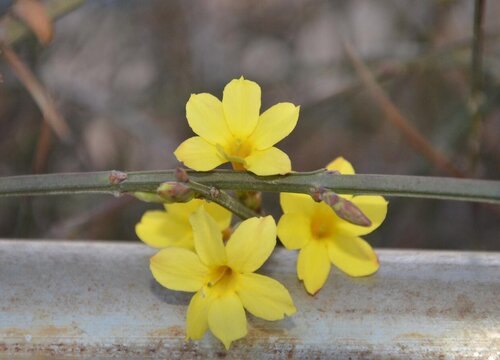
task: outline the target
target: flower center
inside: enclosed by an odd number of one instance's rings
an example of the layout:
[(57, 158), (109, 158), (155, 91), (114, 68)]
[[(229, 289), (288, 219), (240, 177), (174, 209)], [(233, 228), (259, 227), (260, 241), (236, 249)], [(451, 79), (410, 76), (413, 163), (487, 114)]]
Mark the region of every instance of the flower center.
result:
[(311, 233), (315, 239), (319, 239), (328, 238), (332, 235), (334, 226), (333, 222), (326, 216), (321, 216), (324, 214), (315, 214), (312, 219), (311, 224)]
[(251, 143), (246, 140), (235, 139), (224, 147), (217, 145), (218, 150), (227, 161), (231, 162), (233, 169), (239, 171), (243, 171), (245, 163), (245, 158), (250, 155), (252, 151), (252, 147)]
[(217, 294), (221, 294), (230, 291), (234, 290), (236, 283), (237, 273), (233, 271), (229, 266), (223, 265), (224, 266), (219, 266), (213, 269), (209, 275), (209, 280), (207, 286), (211, 289)]

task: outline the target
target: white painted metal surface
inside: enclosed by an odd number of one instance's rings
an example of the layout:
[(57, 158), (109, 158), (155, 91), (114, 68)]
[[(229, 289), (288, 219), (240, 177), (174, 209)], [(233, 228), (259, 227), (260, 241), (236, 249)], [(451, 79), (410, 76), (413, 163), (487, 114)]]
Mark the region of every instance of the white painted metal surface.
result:
[(334, 269), (326, 286), (314, 297), (307, 295), (295, 276), (295, 254), (281, 250), (276, 253), (262, 271), (278, 279), (288, 287), (299, 310), (292, 318), (277, 322), (261, 321), (249, 315), (249, 335), (243, 340), (234, 342), (229, 352), (209, 334), (200, 342), (185, 342), (184, 337), (185, 312), (191, 294), (168, 291), (154, 282), (148, 269), (149, 257), (154, 251), (141, 244), (28, 241), (0, 240), (0, 358), (16, 356), (42, 358), (66, 357), (167, 358), (205, 358), (209, 357), (246, 358), (401, 358), (473, 358), (500, 359), (500, 253), (474, 253), (380, 250), (381, 269), (375, 276), (352, 280)]

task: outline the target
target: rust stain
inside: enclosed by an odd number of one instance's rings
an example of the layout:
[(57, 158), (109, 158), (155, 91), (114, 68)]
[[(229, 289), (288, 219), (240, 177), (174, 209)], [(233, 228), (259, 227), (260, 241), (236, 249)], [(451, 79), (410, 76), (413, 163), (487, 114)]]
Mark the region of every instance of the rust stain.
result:
[(4, 335), (3, 333), (2, 337), (23, 337), (29, 334), (29, 332), (28, 331), (17, 328), (8, 328), (3, 331)]
[(67, 326), (54, 326), (50, 325), (52, 326), (46, 326), (38, 329), (34, 334), (34, 336), (75, 336), (82, 335), (84, 332), (76, 326), (75, 325)]
[(426, 339), (430, 338), (426, 335), (421, 333), (413, 332), (409, 332), (411, 333), (404, 333), (397, 337), (399, 339)]
[(283, 337), (287, 335), (287, 331), (285, 329), (279, 328), (262, 327), (258, 327), (254, 326), (248, 328), (248, 336), (250, 337), (261, 338), (266, 338), (270, 336), (278, 336)]
[(170, 327), (159, 329), (152, 331), (148, 332), (147, 336), (150, 337), (185, 337), (185, 329), (180, 326), (176, 325)]
[(15, 337), (26, 337), (28, 336), (33, 338), (36, 337), (50, 337), (79, 336), (85, 333), (82, 330), (73, 324), (69, 326), (56, 326), (50, 325), (32, 329), (25, 329), (13, 327), (7, 328), (1, 331), (0, 332), (0, 338)]
[(438, 308), (434, 306), (429, 307), (425, 312), (425, 315), (428, 317), (433, 318), (441, 316), (442, 317), (451, 318), (461, 320), (468, 318), (479, 319), (489, 316), (476, 311), (476, 307), (474, 302), (465, 294), (458, 294), (454, 302), (450, 304), (450, 307), (442, 308)]
[(474, 312), (474, 304), (465, 294), (461, 294), (457, 296), (455, 304), (456, 309), (458, 317), (461, 319), (463, 319)]

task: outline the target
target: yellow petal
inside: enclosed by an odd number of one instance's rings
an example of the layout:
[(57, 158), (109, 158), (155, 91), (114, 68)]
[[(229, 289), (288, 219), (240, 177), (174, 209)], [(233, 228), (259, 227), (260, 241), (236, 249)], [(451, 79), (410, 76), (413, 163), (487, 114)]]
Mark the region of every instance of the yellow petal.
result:
[(226, 251), (223, 243), (221, 230), (215, 220), (207, 213), (203, 207), (201, 207), (189, 217), (193, 230), (194, 246), (199, 257), (204, 264), (208, 266), (216, 266), (226, 264)]
[(189, 216), (194, 212), (201, 206), (208, 203), (207, 201), (200, 199), (194, 199), (184, 203), (178, 203), (166, 204), (164, 205), (167, 211), (170, 215), (178, 220), (185, 221), (189, 226)]
[(224, 117), (223, 107), (221, 101), (211, 94), (205, 93), (199, 94), (192, 94), (186, 105), (186, 114), (188, 122), (193, 131), (205, 140), (214, 145), (219, 144), (223, 147), (232, 137)]
[(184, 247), (189, 249), (193, 249), (192, 232), (191, 227), (188, 221), (179, 221), (164, 211), (155, 210), (153, 211), (147, 211), (142, 217), (140, 222), (136, 225), (135, 230), (138, 237), (149, 246), (160, 248), (171, 246)]
[(221, 231), (222, 231), (229, 227), (231, 222), (232, 214), (231, 212), (214, 202), (209, 202), (202, 199), (194, 199), (184, 203), (179, 203), (165, 204), (165, 207), (168, 213), (172, 215), (176, 219), (185, 222), (187, 226), (192, 227), (189, 223), (189, 216), (201, 206), (203, 206), (208, 213), (217, 223)]
[(353, 235), (358, 236), (370, 233), (380, 226), (386, 217), (388, 202), (381, 196), (355, 196), (350, 199), (371, 221), (372, 225), (368, 227), (358, 226), (343, 220), (339, 219), (336, 226), (340, 234)]
[(289, 316), (296, 312), (292, 299), (287, 289), (279, 282), (269, 277), (253, 273), (248, 274), (242, 274), (240, 277), (238, 294), (245, 308), (252, 314), (263, 319), (271, 321), (283, 319), (285, 315)]
[(229, 349), (231, 342), (247, 335), (247, 323), (244, 309), (240, 299), (235, 293), (229, 293), (229, 294), (213, 300), (209, 306), (208, 317), (208, 322), (210, 330), (218, 339), (222, 341), (226, 349)]
[(377, 256), (369, 244), (359, 237), (337, 236), (328, 241), (328, 250), (330, 259), (334, 265), (349, 275), (355, 277), (371, 275), (377, 271), (379, 267), (379, 264)]
[(216, 222), (221, 232), (230, 226), (232, 217), (232, 213), (226, 209), (214, 202), (210, 202), (204, 201), (204, 207), (207, 212)]
[(226, 162), (215, 146), (198, 136), (187, 139), (182, 143), (181, 143), (174, 153), (174, 154), (179, 161), (183, 162), (185, 166), (198, 171), (209, 171)]
[(318, 292), (325, 283), (329, 274), (331, 266), (325, 241), (310, 241), (305, 247), (300, 250), (297, 262), (297, 271), (299, 279), (303, 280), (307, 292), (311, 294)]
[(259, 117), (261, 102), (261, 90), (258, 84), (252, 81), (246, 80), (242, 77), (239, 79), (235, 79), (227, 84), (223, 92), (223, 107), (226, 121), (231, 132), (235, 137), (242, 140), (248, 137), (254, 130), (257, 124)]
[(291, 103), (280, 103), (273, 106), (260, 115), (257, 125), (249, 140), (257, 150), (263, 150), (272, 146), (290, 134), (295, 127), (298, 120), (300, 107), (296, 106)]
[(318, 205), (310, 196), (305, 194), (287, 193), (280, 193), (280, 204), (282, 209), (285, 214), (292, 213), (297, 213), (302, 214), (307, 217), (311, 217)]
[(340, 174), (345, 175), (351, 175), (355, 174), (355, 171), (351, 163), (342, 157), (338, 157), (335, 159), (326, 166), (327, 171), (328, 170), (335, 170), (340, 172)]
[(208, 328), (208, 310), (210, 303), (209, 298), (203, 294), (203, 290), (199, 290), (191, 299), (187, 312), (186, 323), (186, 335), (187, 339), (191, 339), (195, 340), (202, 339), (205, 333)]
[(276, 244), (276, 225), (274, 219), (270, 216), (259, 218), (255, 217), (244, 221), (239, 225), (226, 244), (226, 249), (228, 261), (228, 265), (232, 268), (242, 273), (246, 273), (253, 272), (259, 268), (270, 256)]
[(265, 150), (253, 150), (249, 156), (245, 158), (245, 168), (249, 171), (261, 176), (277, 175), (278, 174), (284, 175), (291, 172), (291, 162), (287, 154), (275, 147), (272, 147)]
[(170, 289), (180, 291), (187, 291), (191, 292), (198, 291), (204, 285), (208, 271), (207, 267), (203, 264), (195, 253), (186, 249), (170, 247), (160, 251), (150, 259), (150, 269), (155, 279), (163, 286)]
[(280, 219), (277, 226), (277, 233), (279, 238), (285, 247), (290, 250), (299, 249), (306, 245), (311, 238), (311, 223), (310, 218), (300, 213), (285, 213)]

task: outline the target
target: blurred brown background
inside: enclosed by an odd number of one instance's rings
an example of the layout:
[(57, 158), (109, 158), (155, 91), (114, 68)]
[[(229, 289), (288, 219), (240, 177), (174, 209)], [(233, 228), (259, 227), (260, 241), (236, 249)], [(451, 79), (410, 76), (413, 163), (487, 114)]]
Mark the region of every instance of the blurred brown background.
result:
[[(302, 105), (298, 127), (278, 146), (289, 154), (295, 171), (318, 169), (340, 154), (352, 162), (359, 173), (449, 176), (425, 158), (390, 122), (361, 82), (342, 46), (342, 37), (350, 42), (403, 115), (439, 150), (469, 177), (498, 179), (500, 174), (500, 22), (500, 1), (488, 1), (484, 10), (483, 80), (479, 90), (483, 102), (480, 115), (482, 126), (478, 136), (471, 135), (474, 113), (471, 90), (471, 49), (474, 15), (474, 1), (434, 1), (374, 0), (351, 1), (295, 0), (270, 1), (194, 0), (110, 0), (106, 1), (86, 0), (83, 6), (55, 21), (55, 36), (50, 44), (42, 47), (33, 35), (17, 43), (12, 48), (47, 88), (72, 132), (75, 142), (66, 145), (44, 127), (43, 118), (31, 95), (13, 73), (5, 58), (0, 64), (0, 176), (113, 169), (138, 170), (174, 168), (177, 164), (172, 152), (179, 143), (192, 134), (186, 122), (184, 107), (190, 93), (209, 92), (220, 98), (225, 83), (241, 75), (258, 82), (262, 86), (263, 109), (283, 100)], [(144, 210), (156, 207), (132, 199), (82, 195), (29, 198), (0, 198), (0, 238), (47, 238), (137, 240), (133, 228)], [(500, 208), (468, 203), (398, 198), (390, 198), (389, 217), (380, 229), (366, 238), (375, 246), (445, 249), (500, 250)], [(272, 195), (266, 199), (270, 213), (280, 216)], [(11, 12), (12, 1), (0, 1), (3, 16)], [(479, 141), (478, 153), (470, 146), (471, 138)]]

